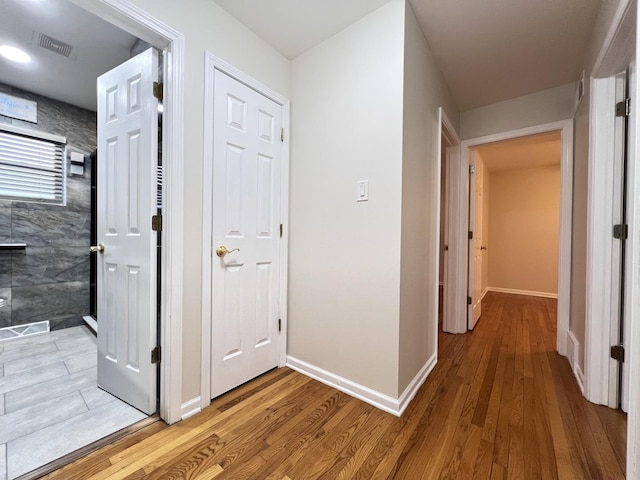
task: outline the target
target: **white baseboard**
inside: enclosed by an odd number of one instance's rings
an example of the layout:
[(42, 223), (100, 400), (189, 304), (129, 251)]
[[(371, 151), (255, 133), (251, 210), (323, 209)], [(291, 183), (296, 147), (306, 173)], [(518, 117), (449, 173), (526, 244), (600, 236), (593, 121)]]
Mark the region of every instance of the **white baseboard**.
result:
[(396, 416), (401, 416), (408, 405), (415, 396), (418, 390), (434, 367), (437, 361), (437, 357), (435, 353), (421, 369), (400, 397), (401, 398), (397, 399), (377, 391), (315, 366), (291, 356), (288, 356), (286, 365), (290, 368), (302, 374), (310, 377), (345, 393), (361, 400), (373, 406)]
[(484, 298), (489, 291), (489, 287), (485, 287), (485, 288), (482, 293), (481, 296), (481, 300), (484, 299)]
[(400, 396), (399, 401), (399, 411), (398, 416), (401, 416), (404, 412), (417, 393), (419, 389), (423, 384), (437, 363), (437, 353), (434, 353), (427, 361), (413, 379)]
[(533, 296), (538, 297), (551, 298), (558, 299), (558, 293), (542, 292), (511, 289), (496, 287), (487, 287), (487, 291), (519, 295)]
[(181, 420), (184, 420), (196, 414), (201, 412), (201, 400), (200, 395), (186, 402), (181, 405)]
[(377, 391), (315, 366), (291, 356), (287, 356), (287, 366), (292, 369), (354, 397), (359, 399), (393, 415), (400, 416), (400, 404), (399, 400)]
[(573, 372), (579, 387), (584, 397), (584, 382), (585, 384), (584, 374), (580, 368), (578, 359), (579, 357), (580, 345), (573, 332), (569, 331), (567, 335), (567, 357), (571, 366)]
[(576, 363), (577, 359), (577, 351), (579, 347), (579, 343), (571, 331), (569, 331), (567, 335), (567, 354), (566, 356), (570, 364), (572, 369), (573, 369)]
[(581, 369), (578, 363), (576, 363), (576, 365), (573, 371), (574, 371), (574, 375), (576, 379), (581, 392), (583, 396), (585, 395), (585, 391), (584, 382), (585, 384), (584, 374)]

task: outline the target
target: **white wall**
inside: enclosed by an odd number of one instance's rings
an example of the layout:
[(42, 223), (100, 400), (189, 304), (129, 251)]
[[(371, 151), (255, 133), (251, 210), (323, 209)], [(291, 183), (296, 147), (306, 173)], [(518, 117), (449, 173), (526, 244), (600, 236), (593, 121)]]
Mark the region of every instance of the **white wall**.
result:
[(183, 376), (182, 398), (184, 402), (200, 396), (201, 278), (202, 248), (201, 241), (202, 215), (203, 130), (204, 106), (204, 57), (207, 50), (220, 57), (285, 96), (290, 96), (290, 62), (210, 0), (184, 0), (180, 2), (159, 2), (155, 0), (130, 0), (136, 5), (185, 36), (186, 55), (184, 76), (185, 88), (185, 172), (184, 244)]
[[(396, 397), (398, 368), (398, 325), (400, 294), (400, 237), (402, 141), (404, 1), (394, 0), (292, 61), (292, 110), (290, 220), (289, 307), (288, 355), (387, 395)], [(360, 180), (369, 180), (370, 198), (368, 202), (356, 203), (356, 182)]]
[(572, 118), (575, 106), (575, 83), (565, 85), (545, 90), (460, 113), (460, 136), (464, 140), (483, 136)]
[(438, 149), (439, 122), (438, 109), (442, 105), (456, 129), (459, 115), (447, 86), (437, 66), (409, 3), (407, 3), (405, 17), (403, 147), (402, 156), (402, 227), (401, 250), (399, 363), (398, 395), (400, 395), (419, 371), (436, 352), (437, 340), (439, 254), (438, 249), (440, 160)]

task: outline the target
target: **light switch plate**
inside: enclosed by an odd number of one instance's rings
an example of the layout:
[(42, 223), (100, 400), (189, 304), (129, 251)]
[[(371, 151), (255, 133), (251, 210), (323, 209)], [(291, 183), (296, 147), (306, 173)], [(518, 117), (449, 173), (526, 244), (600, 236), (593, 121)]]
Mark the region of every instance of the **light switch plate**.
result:
[(357, 181), (357, 202), (361, 202), (370, 200), (369, 199), (369, 187), (368, 180)]

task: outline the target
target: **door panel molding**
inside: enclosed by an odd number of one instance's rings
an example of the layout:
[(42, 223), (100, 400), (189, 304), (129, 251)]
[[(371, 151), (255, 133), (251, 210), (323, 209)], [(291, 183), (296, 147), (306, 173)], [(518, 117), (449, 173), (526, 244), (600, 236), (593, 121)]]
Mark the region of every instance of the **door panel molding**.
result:
[[(205, 52), (205, 102), (203, 192), (203, 210), (202, 241), (203, 248), (202, 265), (202, 311), (201, 334), (202, 341), (201, 362), (201, 401), (200, 408), (204, 408), (210, 404), (211, 382), (211, 369), (212, 287), (212, 259), (215, 254), (213, 242), (212, 217), (205, 214), (211, 211), (213, 200), (213, 149), (214, 115), (213, 105), (214, 97), (214, 79), (216, 70), (229, 76), (273, 101), (282, 107), (282, 124), (284, 135), (282, 143), (281, 194), (281, 219), (279, 223), (283, 224), (280, 246), (280, 292), (278, 303), (281, 322), (281, 331), (280, 348), (278, 364), (282, 368), (286, 363), (287, 322), (288, 248), (289, 186), (289, 161), (290, 103), (288, 99), (209, 52)], [(274, 132), (277, 138), (281, 132)]]
[[(560, 238), (558, 265), (557, 351), (565, 357), (567, 353), (567, 335), (569, 330), (570, 314), (571, 254), (571, 240), (573, 181), (573, 120), (564, 120), (475, 138), (462, 141), (460, 155), (457, 162), (456, 172), (458, 176), (455, 180), (460, 197), (456, 202), (458, 209), (456, 213), (457, 222), (452, 222), (452, 229), (448, 249), (455, 251), (465, 259), (469, 259), (466, 225), (469, 207), (468, 168), (469, 149), (481, 145), (526, 136), (555, 131), (560, 131), (562, 139), (561, 174)], [(466, 300), (468, 284), (466, 261), (459, 271), (459, 275), (451, 279), (451, 288), (456, 299), (466, 310)], [(461, 332), (467, 322), (466, 317), (455, 319)]]
[[(484, 240), (482, 208), (483, 210), (482, 194), (483, 196), (482, 186), (484, 171), (484, 164), (478, 152), (470, 150), (469, 167), (470, 168), (469, 179), (470, 213), (468, 230), (473, 232), (473, 238), (468, 241), (470, 245), (468, 263), (469, 267), (468, 282), (468, 296), (471, 297), (471, 302), (468, 307), (467, 320), (469, 330), (473, 329), (479, 320), (481, 312), (482, 288), (481, 290), (482, 267), (483, 260), (481, 246)], [(470, 172), (473, 167), (473, 173)]]
[[(443, 331), (449, 333), (463, 333), (467, 331), (465, 314), (466, 310), (466, 302), (463, 306), (457, 301), (456, 290), (451, 287), (450, 280), (458, 277), (466, 266), (465, 261), (461, 259), (460, 253), (450, 241), (459, 226), (457, 222), (462, 221), (458, 217), (460, 208), (461, 194), (458, 180), (460, 176), (458, 171), (460, 167), (460, 140), (456, 131), (443, 108), (439, 106), (440, 132), (438, 137), (439, 147), (438, 178), (441, 178), (442, 151), (445, 150), (446, 173), (445, 186), (438, 183), (440, 189), (445, 188), (445, 202), (444, 241), (446, 248), (444, 252), (445, 258), (443, 264)], [(438, 217), (438, 225), (442, 224), (439, 217), (441, 209), (439, 203), (437, 207)], [(434, 339), (438, 338), (438, 326), (436, 321)], [(437, 304), (434, 313), (434, 318), (438, 318)], [(441, 198), (441, 192), (437, 191), (438, 203)], [(439, 273), (435, 272), (437, 283), (439, 283)], [(464, 325), (458, 320), (464, 317)], [(438, 245), (438, 252), (444, 246)], [(446, 139), (446, 144), (441, 140)], [(438, 235), (438, 243), (441, 236)]]

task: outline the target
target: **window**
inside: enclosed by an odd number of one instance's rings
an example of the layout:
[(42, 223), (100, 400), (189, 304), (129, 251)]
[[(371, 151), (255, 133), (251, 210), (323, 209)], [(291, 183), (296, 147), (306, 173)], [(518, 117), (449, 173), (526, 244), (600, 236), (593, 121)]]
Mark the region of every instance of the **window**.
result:
[(66, 138), (41, 132), (0, 124), (0, 198), (24, 201), (31, 201), (64, 205), (66, 193), (66, 167), (65, 154)]

